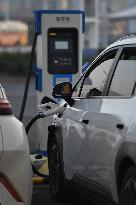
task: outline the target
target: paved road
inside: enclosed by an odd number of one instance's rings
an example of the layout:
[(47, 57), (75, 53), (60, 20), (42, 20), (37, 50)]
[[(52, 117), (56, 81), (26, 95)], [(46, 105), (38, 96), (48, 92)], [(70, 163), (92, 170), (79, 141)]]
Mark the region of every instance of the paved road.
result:
[(97, 205), (93, 203), (92, 203), (84, 197), (82, 196), (79, 197), (79, 199), (72, 201), (59, 202), (55, 202), (51, 197), (49, 187), (48, 185), (38, 185), (34, 187), (32, 202), (32, 204), (30, 205)]

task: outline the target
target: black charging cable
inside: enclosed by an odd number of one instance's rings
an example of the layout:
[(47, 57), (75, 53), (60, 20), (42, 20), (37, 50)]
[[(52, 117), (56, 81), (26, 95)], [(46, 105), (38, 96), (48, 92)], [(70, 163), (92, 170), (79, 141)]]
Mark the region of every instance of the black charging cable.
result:
[(27, 75), (26, 80), (24, 92), (22, 103), (21, 109), (20, 111), (19, 120), (22, 121), (23, 119), (25, 108), (27, 99), (28, 93), (30, 83), (31, 73), (32, 75), (33, 63), (35, 55), (36, 45), (37, 41), (38, 33), (35, 33), (33, 42), (31, 52), (30, 61)]
[[(37, 120), (46, 117), (41, 113), (38, 114), (33, 118), (32, 119), (27, 125), (25, 128), (27, 134), (28, 134), (30, 129), (32, 126)], [(46, 179), (47, 182), (49, 180), (49, 176), (45, 174), (40, 173), (31, 162), (33, 172), (37, 175)], [(35, 157), (41, 159), (42, 157), (42, 155), (37, 155), (39, 156)]]

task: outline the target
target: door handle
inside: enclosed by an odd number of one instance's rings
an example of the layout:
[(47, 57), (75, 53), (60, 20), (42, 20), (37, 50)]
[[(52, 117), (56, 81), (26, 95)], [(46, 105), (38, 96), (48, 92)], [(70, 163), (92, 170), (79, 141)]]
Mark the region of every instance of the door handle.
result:
[(82, 123), (87, 124), (89, 123), (89, 120), (84, 119), (83, 118)]
[(124, 125), (122, 124), (117, 124), (116, 127), (121, 130), (122, 129), (124, 128)]

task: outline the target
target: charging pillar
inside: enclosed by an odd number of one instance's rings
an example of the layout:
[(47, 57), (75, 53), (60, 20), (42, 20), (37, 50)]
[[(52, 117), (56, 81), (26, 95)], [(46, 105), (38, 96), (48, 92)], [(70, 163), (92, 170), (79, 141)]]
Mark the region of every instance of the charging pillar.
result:
[[(84, 11), (74, 10), (34, 10), (35, 18), (35, 27), (36, 31), (39, 35), (38, 34), (37, 51), (37, 63), (35, 67), (36, 73), (36, 83), (37, 99), (39, 105), (42, 98), (46, 95), (52, 95), (53, 88), (57, 83), (70, 81), (74, 85), (82, 74), (82, 56), (83, 34), (85, 31), (85, 15)], [(47, 150), (47, 144), (48, 128), (49, 118), (47, 119), (42, 119), (38, 124), (38, 132), (40, 136), (39, 146), (40, 150)]]

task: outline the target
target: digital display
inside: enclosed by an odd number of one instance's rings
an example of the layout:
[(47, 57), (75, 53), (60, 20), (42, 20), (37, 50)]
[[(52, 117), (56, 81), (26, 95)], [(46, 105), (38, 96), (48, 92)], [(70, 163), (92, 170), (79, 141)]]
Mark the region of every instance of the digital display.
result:
[(68, 41), (55, 41), (55, 49), (67, 49), (65, 50), (69, 49), (69, 46)]

